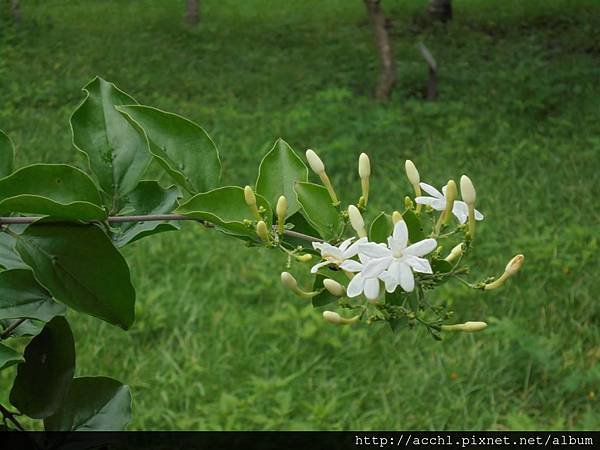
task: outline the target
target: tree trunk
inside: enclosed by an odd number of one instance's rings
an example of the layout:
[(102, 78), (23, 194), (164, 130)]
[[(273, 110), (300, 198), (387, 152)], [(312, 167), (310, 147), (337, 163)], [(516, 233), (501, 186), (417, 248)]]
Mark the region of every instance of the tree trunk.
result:
[(451, 0), (429, 0), (428, 12), (431, 17), (444, 23), (449, 22), (452, 18), (452, 5)]
[(380, 0), (364, 0), (367, 11), (374, 30), (375, 38), (380, 60), (380, 72), (378, 84), (376, 90), (376, 98), (383, 100), (388, 98), (396, 81), (396, 77), (395, 62), (390, 40), (386, 27), (386, 19), (380, 5)]
[(21, 13), (19, 0), (11, 0), (10, 9), (10, 13), (14, 23), (17, 27), (20, 24), (21, 20)]
[(437, 98), (437, 64), (433, 56), (427, 48), (422, 42), (419, 46), (419, 49), (428, 67), (428, 80), (426, 94), (426, 99), (432, 101)]
[(187, 4), (185, 16), (185, 22), (192, 26), (196, 26), (199, 21), (199, 0), (187, 0)]

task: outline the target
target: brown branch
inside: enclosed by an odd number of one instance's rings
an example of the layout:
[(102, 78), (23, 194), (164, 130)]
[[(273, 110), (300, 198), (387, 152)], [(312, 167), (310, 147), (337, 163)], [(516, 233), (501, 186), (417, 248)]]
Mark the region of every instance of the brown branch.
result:
[(386, 19), (380, 5), (380, 0), (364, 0), (368, 15), (373, 26), (380, 62), (380, 72), (378, 84), (376, 90), (376, 97), (381, 100), (388, 99), (396, 80), (396, 74), (395, 61), (390, 39), (386, 27)]
[[(170, 214), (158, 214), (156, 215), (139, 215), (117, 216), (109, 216), (107, 220), (110, 224), (117, 223), (140, 222), (161, 221), (194, 221), (208, 227), (214, 227), (213, 223), (182, 215)], [(41, 217), (33, 216), (24, 216), (22, 217), (0, 217), (0, 226), (4, 225), (21, 224), (31, 224), (41, 219)], [(291, 230), (284, 230), (284, 234), (291, 237), (295, 237), (310, 242), (321, 242), (321, 239)]]

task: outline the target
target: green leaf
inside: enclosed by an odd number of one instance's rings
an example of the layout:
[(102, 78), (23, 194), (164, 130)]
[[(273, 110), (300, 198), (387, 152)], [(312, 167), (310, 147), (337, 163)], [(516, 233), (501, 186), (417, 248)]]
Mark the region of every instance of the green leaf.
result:
[[(211, 222), (219, 229), (229, 234), (257, 241), (260, 241), (256, 234), (255, 226), (249, 223), (254, 223), (255, 219), (245, 201), (243, 188), (234, 186), (220, 188), (204, 193), (197, 194), (178, 208), (176, 212), (186, 216)], [(272, 224), (272, 211), (267, 201), (257, 193), (256, 197), (258, 207), (264, 209), (263, 217), (267, 224)], [(242, 222), (249, 220), (248, 224)]]
[(15, 364), (23, 361), (23, 358), (21, 354), (9, 347), (2, 344), (0, 344), (0, 371)]
[[(172, 212), (177, 206), (177, 200), (179, 196), (179, 192), (176, 187), (162, 188), (158, 182), (154, 181), (141, 181), (135, 189), (127, 195), (124, 208), (128, 214), (139, 215), (146, 215), (167, 214)], [(124, 223), (118, 226), (118, 232), (113, 238), (115, 243), (119, 248), (147, 236), (165, 231), (176, 230), (180, 228), (176, 221), (155, 221), (151, 222), (138, 222)]]
[[(297, 212), (286, 220), (286, 225), (293, 225), (292, 231), (300, 233), (309, 236), (317, 238), (319, 237), (319, 233), (309, 224), (301, 213)], [(284, 234), (283, 237), (284, 242), (294, 247), (304, 247), (302, 248), (315, 252), (311, 241)]]
[(0, 178), (6, 177), (13, 171), (14, 159), (14, 146), (7, 134), (0, 130)]
[(124, 429), (131, 419), (131, 394), (128, 386), (108, 377), (80, 377), (74, 378), (68, 393), (59, 409), (51, 416), (44, 420), (45, 431), (119, 431)]
[(34, 319), (47, 322), (57, 315), (63, 315), (65, 312), (65, 306), (54, 302), (50, 295), (35, 279), (31, 270), (27, 269), (14, 269), (9, 271), (0, 272), (0, 319), (27, 318)]
[(42, 332), (31, 340), (24, 352), (25, 362), (18, 365), (17, 374), (10, 395), (10, 402), (23, 413), (34, 419), (41, 419), (49, 416), (55, 412), (60, 405), (68, 389), (75, 371), (75, 352), (73, 336), (68, 323), (64, 317), (58, 316), (47, 323)]
[(219, 185), (221, 167), (217, 147), (204, 129), (193, 122), (178, 115), (143, 105), (129, 105), (116, 108), (131, 121), (139, 125), (145, 132), (150, 142), (150, 150), (176, 183), (193, 194), (201, 192), (205, 192)]
[(103, 220), (108, 216), (101, 206), (101, 197), (92, 180), (83, 172), (75, 167), (59, 164), (35, 164), (20, 169), (9, 176), (0, 180), (0, 215), (15, 212), (47, 215), (54, 218), (67, 219), (94, 220)]
[[(30, 337), (35, 336), (41, 333), (46, 323), (38, 320), (26, 319), (18, 324), (11, 332), (10, 335), (12, 337)], [(20, 321), (20, 319), (1, 319), (0, 324), (3, 328), (5, 330), (15, 324), (15, 323)]]
[(286, 218), (294, 215), (300, 208), (294, 189), (295, 182), (308, 182), (308, 169), (302, 160), (289, 145), (282, 139), (278, 139), (269, 152), (265, 155), (260, 164), (258, 176), (256, 184), (256, 192), (265, 197), (274, 208), (280, 196), (285, 195), (288, 205)]
[(32, 268), (36, 278), (52, 295), (55, 299), (74, 309), (99, 318), (127, 330), (132, 325), (134, 318), (135, 292), (131, 283), (129, 269), (125, 260), (101, 229), (94, 225), (87, 225), (48, 223), (37, 223), (28, 227), (18, 238), (16, 248), (25, 263)]
[(301, 182), (295, 184), (295, 191), (297, 195), (298, 201), (302, 208), (302, 212), (307, 221), (315, 228), (323, 239), (328, 240), (336, 238), (340, 227), (340, 215), (338, 210), (332, 203), (328, 192), (326, 188), (322, 186), (308, 182)]
[(446, 273), (451, 271), (453, 266), (452, 264), (447, 261), (443, 259), (432, 259), (431, 263), (432, 269), (434, 273)]
[(15, 244), (15, 239), (7, 233), (0, 232), (0, 267), (3, 267), (4, 269), (23, 268), (29, 268), (21, 259), (14, 248)]
[(70, 121), (73, 135), (73, 143), (76, 148), (87, 155), (90, 167), (104, 192), (110, 196), (111, 200), (108, 206), (118, 211), (121, 197), (134, 189), (152, 159), (148, 146), (148, 140), (138, 128), (127, 120), (114, 108), (118, 105), (137, 103), (134, 99), (112, 84), (97, 76), (82, 89), (87, 96), (73, 114)]
[(320, 293), (312, 297), (312, 304), (315, 308), (327, 305), (333, 303), (337, 302), (340, 298), (331, 294), (328, 290), (324, 289), (323, 280), (327, 278), (333, 278), (331, 277), (327, 277), (321, 274), (322, 273), (317, 273), (313, 286), (313, 291), (318, 291), (323, 289)]
[(425, 239), (425, 235), (419, 219), (416, 215), (411, 209), (407, 209), (402, 215), (405, 222), (407, 226), (409, 237), (410, 243), (414, 243)]
[(388, 237), (392, 234), (393, 228), (391, 217), (382, 212), (378, 215), (376, 217), (371, 224), (369, 231), (369, 239), (371, 242), (382, 243), (387, 243)]

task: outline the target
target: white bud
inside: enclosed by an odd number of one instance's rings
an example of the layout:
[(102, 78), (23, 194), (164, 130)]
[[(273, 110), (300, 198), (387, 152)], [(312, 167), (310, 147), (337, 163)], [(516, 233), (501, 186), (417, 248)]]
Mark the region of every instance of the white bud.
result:
[(465, 175), (462, 175), (460, 181), (460, 187), (462, 199), (469, 205), (474, 205), (476, 201), (476, 192), (473, 184), (469, 177)]
[(348, 319), (341, 316), (337, 313), (332, 311), (323, 311), (323, 317), (326, 321), (336, 325), (345, 325), (352, 324), (358, 321), (359, 315), (353, 317)]
[(361, 179), (369, 177), (371, 173), (371, 169), (370, 162), (368, 155), (365, 153), (361, 153), (359, 157), (359, 164), (358, 168), (359, 176)]
[(364, 237), (367, 235), (363, 218), (360, 212), (356, 206), (350, 205), (348, 208), (348, 214), (352, 228), (353, 228), (359, 237)]
[(325, 172), (325, 168), (324, 164), (317, 154), (313, 151), (313, 150), (309, 149), (306, 152), (306, 157), (309, 164), (311, 168), (316, 174), (320, 174), (324, 172)]
[(398, 211), (394, 211), (392, 214), (392, 221), (394, 225), (398, 222), (402, 221), (403, 219), (403, 218), (402, 214)]
[(263, 220), (259, 220), (256, 226), (256, 232), (259, 237), (264, 241), (267, 242), (270, 240), (269, 235), (268, 229), (266, 224)]
[(340, 297), (345, 296), (346, 292), (345, 288), (341, 284), (334, 280), (330, 279), (324, 279), (323, 282), (324, 287), (326, 288), (328, 292), (335, 296)]
[(472, 332), (481, 331), (487, 327), (487, 324), (484, 322), (473, 322), (469, 321), (462, 324), (448, 325), (442, 325), (442, 331), (451, 331)]
[(456, 184), (454, 180), (449, 180), (446, 186), (446, 193), (445, 197), (446, 197), (447, 206), (450, 205), (450, 210), (452, 209), (453, 205), (458, 193)]
[(410, 160), (406, 160), (405, 164), (405, 168), (406, 174), (410, 182), (413, 186), (418, 185), (420, 182), (420, 176), (418, 171), (416, 167), (412, 161)]
[(511, 276), (518, 272), (522, 265), (524, 260), (524, 255), (520, 254), (518, 254), (509, 261), (505, 269), (505, 273), (509, 276)]
[(256, 205), (256, 198), (252, 188), (251, 187), (247, 185), (244, 189), (244, 196), (246, 204), (250, 206)]
[(297, 280), (288, 272), (282, 272), (281, 275), (281, 281), (284, 286), (295, 292), (298, 290)]

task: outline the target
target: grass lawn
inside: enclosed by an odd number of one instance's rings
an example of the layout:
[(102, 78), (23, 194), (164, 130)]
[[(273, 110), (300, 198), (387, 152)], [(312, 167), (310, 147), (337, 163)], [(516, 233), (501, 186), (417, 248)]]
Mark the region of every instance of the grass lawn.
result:
[[(456, 321), (483, 320), (491, 324), (483, 333), (450, 335), (441, 343), (433, 341), (424, 330), (394, 334), (382, 326), (331, 327), (323, 321), (319, 312), (280, 287), (279, 276), (287, 261), (275, 252), (245, 248), (234, 241), (198, 226), (145, 239), (126, 249), (138, 295), (136, 324), (129, 333), (71, 311), (69, 315), (77, 341), (77, 375), (110, 375), (133, 387), (134, 419), (129, 429), (333, 429), (598, 429), (600, 425), (600, 321), (598, 237), (600, 184), (600, 4), (594, 0), (511, 1), (455, 0), (455, 21), (447, 28), (426, 23), (425, 1), (383, 1), (392, 26), (399, 82), (389, 103), (381, 104), (372, 99), (378, 64), (362, 1), (341, 0), (292, 2), (203, 0), (202, 23), (196, 30), (182, 26), (183, 1), (22, 1), (23, 22), (17, 33), (8, 25), (0, 29), (0, 126), (17, 142), (18, 164), (46, 161), (84, 164), (72, 146), (67, 119), (82, 98), (81, 87), (96, 74), (112, 81), (141, 102), (183, 114), (204, 126), (221, 149), (225, 184), (253, 184), (262, 153), (281, 135), (299, 152), (309, 147), (318, 150), (343, 197), (354, 199), (360, 188), (355, 172), (358, 153), (368, 151), (373, 165), (372, 202), (390, 211), (399, 207), (410, 190), (402, 165), (407, 157), (416, 162), (423, 180), (438, 186), (467, 172), (477, 185), (479, 208), (487, 217), (479, 228), (472, 264), (477, 274), (500, 274), (509, 258), (520, 251), (527, 256), (523, 271), (503, 289), (483, 294), (452, 284), (437, 293), (454, 303)], [(423, 102), (426, 69), (416, 47), (422, 40), (438, 59), (440, 100)], [(6, 398), (12, 369), (1, 372), (2, 396)]]

